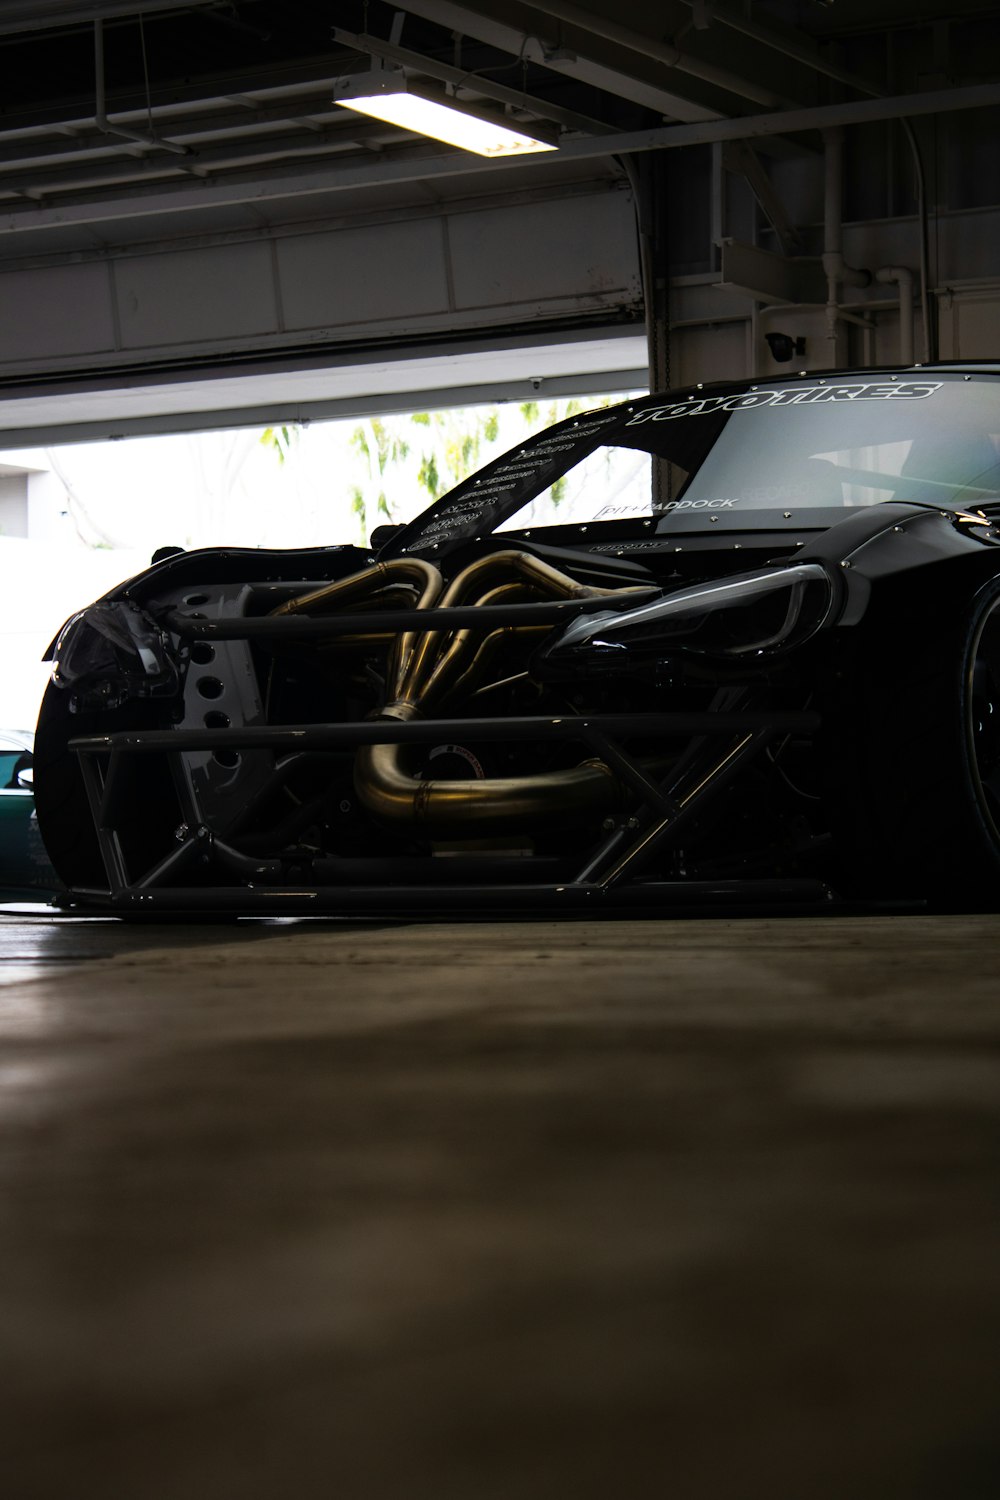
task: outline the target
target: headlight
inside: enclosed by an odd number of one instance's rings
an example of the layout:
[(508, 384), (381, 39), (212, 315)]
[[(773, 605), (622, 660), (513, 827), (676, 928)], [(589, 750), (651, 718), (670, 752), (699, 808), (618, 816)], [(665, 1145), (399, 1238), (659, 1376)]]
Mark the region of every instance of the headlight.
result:
[(835, 614), (836, 598), (832, 579), (822, 564), (811, 562), (739, 575), (725, 580), (680, 590), (630, 611), (589, 614), (578, 617), (542, 653), (553, 664), (594, 652), (607, 657), (620, 652), (679, 649), (689, 653), (743, 657), (770, 654), (802, 643), (829, 622)]
[(52, 682), (56, 687), (70, 689), (79, 705), (85, 709), (118, 707), (131, 697), (149, 697), (175, 694), (180, 680), (179, 659), (168, 638), (154, 620), (129, 601), (101, 600), (75, 615), (63, 626), (53, 648)]

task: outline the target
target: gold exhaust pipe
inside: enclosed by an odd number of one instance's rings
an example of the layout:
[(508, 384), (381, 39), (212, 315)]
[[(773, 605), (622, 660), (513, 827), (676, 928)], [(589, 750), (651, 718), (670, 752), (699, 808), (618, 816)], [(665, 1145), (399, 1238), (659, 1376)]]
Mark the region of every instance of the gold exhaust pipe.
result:
[(417, 584), (422, 590), (417, 608), (430, 607), (440, 594), (443, 587), (443, 580), (438, 569), (431, 564), (416, 558), (410, 558), (375, 564), (359, 572), (284, 602), (271, 612), (275, 617), (288, 614), (327, 612), (366, 597), (380, 589), (402, 580)]
[[(609, 810), (624, 804), (625, 790), (605, 762), (591, 758), (570, 769), (528, 776), (444, 781), (418, 779), (405, 768), (405, 747), (390, 745), (362, 746), (355, 759), (355, 786), (360, 801), (379, 820), (428, 830), (473, 832), (539, 825)], [(322, 613), (354, 604), (404, 583), (419, 589), (417, 608), (453, 607), (470, 601), (481, 604), (517, 598), (584, 598), (616, 594), (624, 590), (587, 587), (532, 555), (511, 549), (481, 557), (465, 568), (445, 590), (439, 569), (416, 557), (384, 562), (285, 602), (273, 614)], [(474, 628), (402, 632), (391, 649), (387, 677), (391, 699), (378, 716), (407, 722), (422, 716), (431, 705), (478, 680), (498, 647), (506, 641), (547, 632), (547, 626), (505, 626), (483, 634)]]
[[(416, 585), (420, 591), (416, 604), (417, 610), (434, 607), (445, 585), (440, 571), (432, 564), (418, 558), (408, 558), (379, 563), (357, 573), (287, 601), (272, 611), (273, 615), (326, 612), (355, 603), (383, 590), (391, 588), (401, 581)], [(407, 632), (396, 637), (390, 660), (389, 683), (396, 683), (401, 676), (418, 637), (415, 633)]]
[[(571, 769), (529, 776), (439, 781), (418, 779), (406, 769), (404, 747), (392, 745), (362, 746), (355, 759), (355, 788), (360, 801), (378, 820), (441, 832), (460, 828), (470, 833), (502, 828), (532, 826), (620, 807), (626, 793), (611, 770), (601, 760), (590, 759)], [(411, 722), (448, 692), (474, 681), (503, 640), (538, 633), (538, 627), (509, 626), (491, 630), (484, 639), (474, 628), (424, 633), (399, 672), (395, 699), (379, 715)], [(468, 602), (475, 592), (477, 604), (518, 597), (583, 598), (619, 591), (588, 588), (529, 554), (508, 550), (476, 560), (454, 579), (440, 599), (441, 609)]]
[(453, 780), (420, 780), (410, 775), (402, 765), (398, 745), (377, 745), (361, 748), (356, 759), (355, 784), (359, 798), (374, 816), (387, 822), (409, 824), (415, 828), (435, 832), (462, 830), (470, 835), (486, 831), (546, 824), (622, 805), (623, 789), (607, 765), (592, 758), (571, 769), (531, 776)]

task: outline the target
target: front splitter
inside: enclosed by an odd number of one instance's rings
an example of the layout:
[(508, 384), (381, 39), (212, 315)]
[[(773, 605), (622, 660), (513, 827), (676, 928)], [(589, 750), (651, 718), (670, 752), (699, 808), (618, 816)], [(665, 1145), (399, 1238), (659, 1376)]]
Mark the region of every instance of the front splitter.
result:
[(52, 914), (114, 916), (130, 919), (268, 917), (379, 917), (463, 920), (496, 916), (527, 918), (546, 916), (625, 917), (631, 915), (672, 917), (708, 913), (803, 910), (813, 912), (830, 907), (836, 900), (831, 888), (818, 880), (796, 880), (635, 882), (609, 888), (585, 883), (535, 885), (294, 887), (258, 886), (224, 887), (159, 887), (154, 890), (128, 890), (118, 893), (76, 890), (63, 893), (47, 910)]

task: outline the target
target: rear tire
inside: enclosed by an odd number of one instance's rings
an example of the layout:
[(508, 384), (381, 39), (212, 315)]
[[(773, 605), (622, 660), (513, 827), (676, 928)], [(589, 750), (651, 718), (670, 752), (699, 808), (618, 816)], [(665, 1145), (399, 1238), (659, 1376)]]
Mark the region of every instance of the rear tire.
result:
[(1000, 902), (1000, 577), (976, 589), (968, 584), (930, 599), (908, 581), (885, 591), (853, 643), (853, 661), (845, 667), (826, 748), (840, 888), (847, 894), (905, 899), (920, 898), (951, 909), (995, 909)]

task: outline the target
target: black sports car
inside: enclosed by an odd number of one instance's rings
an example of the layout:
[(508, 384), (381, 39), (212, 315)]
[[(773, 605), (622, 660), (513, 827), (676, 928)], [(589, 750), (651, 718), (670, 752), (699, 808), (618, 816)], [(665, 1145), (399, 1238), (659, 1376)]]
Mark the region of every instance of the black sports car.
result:
[(699, 904), (885, 897), (982, 908), (1000, 895), (1000, 362), (814, 375), (660, 393), (565, 420), (493, 462), (403, 526), (378, 528), (369, 551), (350, 546), (290, 551), (207, 549), (170, 555), (72, 619), (61, 632), (37, 734), (35, 787), (42, 834), (73, 908), (130, 912), (320, 913), (674, 911)]

